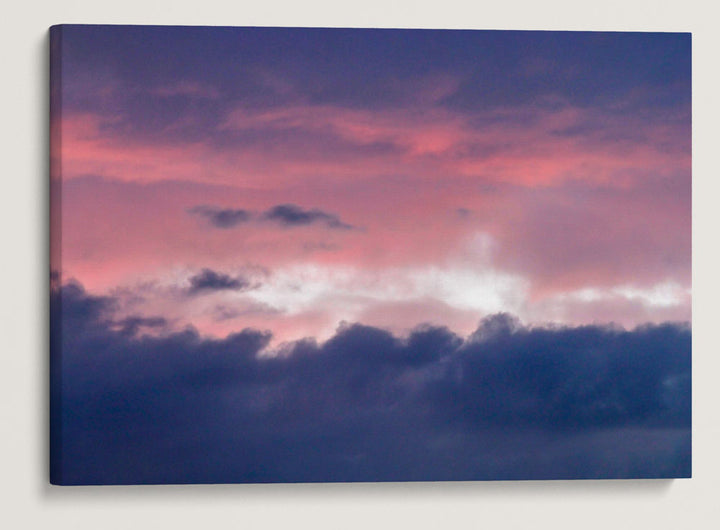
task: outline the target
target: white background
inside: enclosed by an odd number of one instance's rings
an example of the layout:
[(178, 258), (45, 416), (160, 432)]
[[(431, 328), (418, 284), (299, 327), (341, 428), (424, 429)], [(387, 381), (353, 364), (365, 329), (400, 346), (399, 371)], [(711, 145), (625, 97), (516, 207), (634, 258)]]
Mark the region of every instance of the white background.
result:
[[(718, 239), (718, 172), (715, 161), (718, 151), (719, 12), (710, 1), (610, 0), (588, 4), (576, 0), (504, 1), (484, 7), (477, 2), (368, 0), (351, 4), (320, 0), (251, 2), (214, 0), (119, 0), (111, 4), (88, 0), (6, 2), (2, 11), (0, 82), (2, 169), (0, 176), (0, 229), (2, 236), (0, 327), (0, 520), (5, 528), (186, 528), (228, 526), (243, 528), (468, 528), (720, 528), (720, 443), (718, 413), (720, 380), (717, 315), (719, 260)], [(505, 29), (693, 31), (693, 227), (694, 231), (693, 404), (694, 410), (693, 479), (671, 481), (577, 481), (541, 482), (308, 485), (256, 485), (60, 488), (47, 483), (47, 158), (48, 85), (47, 28), (56, 23), (130, 23), (141, 24), (408, 27)]]

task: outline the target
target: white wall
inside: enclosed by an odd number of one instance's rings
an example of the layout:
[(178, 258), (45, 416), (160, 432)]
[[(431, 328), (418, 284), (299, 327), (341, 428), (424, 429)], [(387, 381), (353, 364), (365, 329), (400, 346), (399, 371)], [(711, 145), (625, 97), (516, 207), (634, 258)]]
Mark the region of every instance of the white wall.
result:
[[(495, 528), (713, 528), (720, 525), (719, 421), (717, 312), (713, 303), (718, 297), (719, 248), (717, 241), (719, 175), (714, 163), (718, 142), (718, 13), (710, 1), (608, 0), (588, 5), (576, 0), (502, 1), (483, 6), (476, 1), (366, 0), (347, 5), (340, 1), (128, 0), (104, 3), (96, 0), (29, 0), (3, 3), (0, 39), (2, 166), (0, 177), (0, 207), (3, 257), (0, 261), (1, 308), (0, 319), (0, 393), (0, 519), (6, 528), (149, 528), (154, 526), (188, 528), (236, 525), (240, 528), (363, 528), (368, 527), (429, 528), (482, 527)], [(473, 28), (478, 29), (542, 29), (692, 31), (694, 54), (694, 381), (694, 479), (673, 481), (613, 481), (327, 485), (58, 488), (47, 485), (47, 319), (46, 315), (47, 259), (47, 129), (47, 27), (57, 23), (101, 23)]]

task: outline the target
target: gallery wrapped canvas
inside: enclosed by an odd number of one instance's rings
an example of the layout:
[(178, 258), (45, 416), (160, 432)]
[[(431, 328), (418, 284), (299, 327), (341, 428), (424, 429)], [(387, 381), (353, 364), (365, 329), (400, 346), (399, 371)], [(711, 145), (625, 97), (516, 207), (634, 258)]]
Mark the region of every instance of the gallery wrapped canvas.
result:
[(676, 33), (122, 26), (61, 25), (51, 28), (51, 353), (51, 482), (58, 485), (115, 484), (492, 480), (689, 477), (691, 473), (691, 35)]

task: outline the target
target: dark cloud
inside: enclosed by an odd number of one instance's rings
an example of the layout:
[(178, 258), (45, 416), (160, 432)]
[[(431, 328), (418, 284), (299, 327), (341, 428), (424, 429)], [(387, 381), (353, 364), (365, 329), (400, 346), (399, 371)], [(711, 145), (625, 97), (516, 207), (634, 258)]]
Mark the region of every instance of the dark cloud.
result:
[(306, 210), (294, 204), (280, 204), (272, 207), (263, 213), (256, 215), (246, 210), (240, 209), (224, 209), (206, 205), (196, 206), (187, 210), (192, 214), (199, 215), (207, 219), (213, 227), (228, 229), (249, 222), (255, 218), (262, 220), (275, 222), (285, 227), (295, 227), (316, 224), (320, 224), (332, 229), (347, 230), (354, 229), (352, 225), (342, 222), (338, 216), (316, 209)]
[(111, 319), (112, 299), (87, 295), (79, 285), (69, 285), (52, 295), (52, 481), (69, 484), (128, 483), (366, 481), (681, 477), (690, 475), (690, 374), (691, 332), (688, 325), (668, 324), (641, 327), (631, 331), (604, 326), (529, 328), (506, 314), (484, 319), (474, 334), (465, 340), (444, 327), (423, 326), (402, 339), (382, 329), (355, 324), (343, 326), (324, 344), (308, 339), (285, 345), (278, 356), (259, 355), (271, 338), (268, 332), (246, 329), (219, 340), (202, 338), (194, 329), (163, 336), (140, 335), (132, 325), (118, 329)]
[[(63, 88), (69, 110), (106, 112), (120, 119), (128, 134), (171, 135), (169, 125), (177, 125), (190, 139), (207, 141), (208, 132), (220, 128), (228, 109), (242, 104), (255, 108), (293, 105), (302, 100), (313, 104), (382, 110), (413, 105), (428, 79), (456, 78), (460, 84), (441, 99), (441, 104), (464, 113), (522, 105), (547, 105), (564, 100), (575, 106), (592, 106), (607, 112), (642, 112), (654, 120), (668, 113), (656, 110), (690, 106), (691, 34), (638, 32), (469, 31), (314, 28), (217, 28), (97, 26), (64, 26), (62, 37), (67, 46), (63, 64), (69, 82)], [(199, 76), (215, 97), (185, 97), (159, 96), (158, 91)], [(156, 95), (138, 92), (138, 87), (152, 87)], [(248, 68), (236, 68), (239, 55)], [(626, 100), (635, 101), (630, 109), (620, 106)], [(222, 130), (213, 133), (219, 138), (228, 131)]]
[(190, 283), (189, 293), (192, 294), (224, 290), (240, 290), (250, 287), (250, 282), (241, 277), (234, 277), (205, 268), (199, 273), (193, 276), (189, 279)]
[(196, 206), (188, 210), (189, 212), (206, 218), (213, 227), (228, 229), (250, 221), (252, 215), (248, 211), (240, 209), (225, 209), (204, 205), (202, 206)]
[(296, 205), (290, 204), (281, 204), (273, 207), (264, 213), (262, 217), (267, 220), (274, 221), (288, 227), (301, 226), (313, 224), (323, 224), (329, 228), (346, 230), (354, 228), (352, 226), (341, 221), (336, 215), (324, 212), (317, 209), (305, 210)]
[(166, 319), (159, 317), (151, 317), (147, 318), (145, 317), (132, 316), (123, 319), (115, 323), (124, 335), (136, 336), (141, 329), (153, 329), (162, 328), (167, 325)]

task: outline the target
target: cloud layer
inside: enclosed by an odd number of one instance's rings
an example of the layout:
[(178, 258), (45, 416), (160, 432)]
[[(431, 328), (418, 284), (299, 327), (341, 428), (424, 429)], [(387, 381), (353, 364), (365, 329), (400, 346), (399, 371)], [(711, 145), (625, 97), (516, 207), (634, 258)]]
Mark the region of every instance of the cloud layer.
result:
[[(270, 356), (265, 350), (271, 334), (247, 328), (222, 340), (204, 339), (191, 329), (179, 333), (144, 335), (137, 326), (112, 322), (113, 299), (90, 296), (77, 284), (69, 284), (53, 294), (53, 481), (58, 483), (261, 482), (446, 480), (660, 477), (690, 476), (690, 328), (673, 324), (641, 327), (631, 331), (600, 326), (528, 328), (504, 313), (485, 319), (471, 336), (463, 338), (444, 327), (421, 327), (403, 339), (379, 328), (354, 324), (343, 325), (332, 338), (320, 344), (311, 339), (286, 344)], [(161, 327), (161, 321), (143, 323)]]

